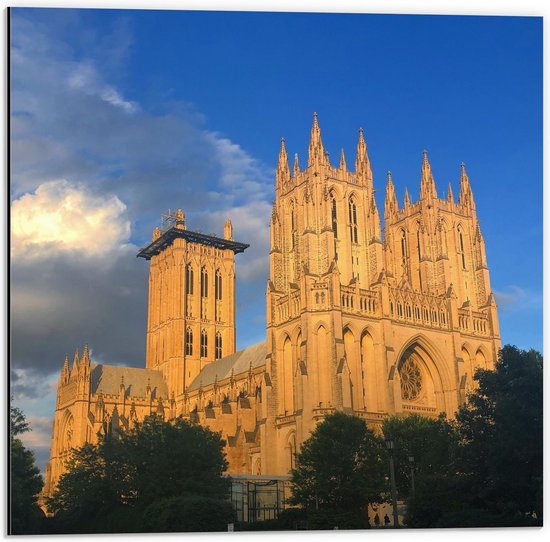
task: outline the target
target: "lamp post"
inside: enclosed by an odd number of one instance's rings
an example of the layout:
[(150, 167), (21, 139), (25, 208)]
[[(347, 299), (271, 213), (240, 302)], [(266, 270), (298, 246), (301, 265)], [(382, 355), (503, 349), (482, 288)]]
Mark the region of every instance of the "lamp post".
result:
[(415, 497), (415, 476), (414, 474), (415, 460), (414, 456), (411, 455), (407, 457), (410, 465), (411, 473), (411, 495), (413, 501)]
[(391, 490), (392, 503), (393, 513), (393, 527), (398, 529), (399, 525), (398, 520), (398, 515), (397, 504), (395, 475), (394, 462), (394, 458), (393, 456), (395, 444), (393, 439), (389, 437), (384, 440), (389, 453), (390, 459), (390, 468)]

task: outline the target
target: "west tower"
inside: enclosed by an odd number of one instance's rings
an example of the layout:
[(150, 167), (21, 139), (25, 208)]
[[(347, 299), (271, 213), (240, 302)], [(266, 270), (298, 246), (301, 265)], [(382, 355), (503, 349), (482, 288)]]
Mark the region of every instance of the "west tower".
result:
[(446, 199), (439, 199), (426, 151), (422, 160), (419, 201), (412, 203), (407, 192), (402, 209), (398, 204), (392, 179), (388, 173), (383, 231), (374, 194), (372, 169), (363, 130), (359, 130), (353, 169), (348, 167), (343, 150), (337, 165), (332, 165), (323, 144), (318, 119), (314, 113), (306, 164), (302, 169), (296, 154), (291, 168), (284, 139), (281, 143), (275, 181), (275, 197), (271, 219), (270, 277), (267, 287), (267, 350), (266, 371), (270, 376), (270, 396), (267, 409), (274, 422), (266, 426), (266, 438), (276, 443), (277, 456), (265, 457), (267, 472), (287, 472), (292, 466), (292, 450), (297, 450), (321, 418), (335, 410), (350, 411), (376, 426), (389, 414), (411, 412), (435, 417), (442, 411), (452, 417), (473, 384), (472, 377), (476, 367), (493, 368), (500, 344), (496, 306), (491, 292), (483, 239), (465, 166), (461, 168), (459, 200), (455, 202), (450, 187)]
[(163, 228), (155, 228), (151, 244), (141, 250), (137, 255), (150, 261), (147, 332), (146, 345), (146, 368), (161, 371), (167, 383), (170, 394), (177, 399), (181, 397), (187, 387), (206, 364), (235, 352), (235, 254), (243, 252), (249, 245), (232, 240), (232, 226), (230, 220), (225, 221), (223, 237), (187, 230), (184, 211), (179, 210), (164, 216)]

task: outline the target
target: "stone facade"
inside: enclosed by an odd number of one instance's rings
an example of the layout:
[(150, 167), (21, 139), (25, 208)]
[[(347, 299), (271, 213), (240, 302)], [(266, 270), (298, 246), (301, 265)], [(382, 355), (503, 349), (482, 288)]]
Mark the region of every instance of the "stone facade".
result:
[[(348, 169), (343, 151), (338, 166), (331, 165), (323, 144), (316, 114), (312, 126), (306, 167), (302, 169), (296, 156), (291, 170), (283, 139), (276, 172), (275, 198), (271, 218), (270, 276), (266, 294), (267, 325), (266, 342), (235, 353), (234, 256), (249, 246), (233, 241), (231, 223), (226, 221), (223, 238), (186, 230), (184, 213), (177, 211), (167, 228), (155, 230), (152, 243), (138, 254), (150, 261), (146, 370), (91, 365), (87, 349), (69, 372), (67, 359), (60, 380), (46, 492), (50, 491), (63, 469), (62, 462), (69, 448), (94, 439), (114, 424), (123, 428), (154, 410), (167, 418), (182, 415), (223, 433), (231, 474), (286, 475), (294, 463), (294, 455), (322, 418), (337, 409), (351, 412), (377, 427), (387, 415), (413, 413), (436, 417), (441, 411), (452, 417), (474, 383), (471, 377), (477, 367), (492, 368), (497, 358), (500, 341), (496, 306), (491, 290), (484, 244), (466, 169), (461, 165), (459, 198), (455, 202), (450, 186), (444, 199), (439, 198), (426, 151), (422, 159), (419, 201), (412, 203), (406, 191), (402, 208), (398, 203), (390, 172), (387, 179), (383, 231), (374, 195), (372, 170), (362, 129), (359, 133), (354, 170)], [(99, 366), (109, 383), (103, 390), (92, 376)], [(112, 386), (120, 370), (119, 391)]]

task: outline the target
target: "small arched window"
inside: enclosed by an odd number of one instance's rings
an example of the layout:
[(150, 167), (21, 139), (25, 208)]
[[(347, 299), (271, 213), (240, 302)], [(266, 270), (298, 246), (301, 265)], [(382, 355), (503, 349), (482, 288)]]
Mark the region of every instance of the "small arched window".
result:
[(461, 259), (462, 269), (466, 269), (465, 255), (464, 248), (464, 242), (463, 233), (461, 228), (459, 225), (458, 229), (459, 245), (459, 253), (461, 257)]
[(187, 328), (186, 333), (185, 345), (185, 349), (186, 355), (193, 355), (193, 333), (191, 328)]
[(331, 200), (331, 216), (332, 228), (334, 235), (335, 238), (338, 238), (337, 225), (337, 215), (336, 200), (334, 195), (332, 193)]
[(405, 260), (406, 258), (407, 253), (406, 238), (406, 234), (404, 230), (401, 230), (401, 251), (402, 259)]
[(208, 355), (208, 338), (206, 330), (201, 331), (201, 357), (207, 357)]
[(215, 359), (217, 360), (222, 358), (222, 338), (220, 332), (216, 333), (215, 344)]
[(358, 237), (357, 214), (357, 209), (355, 201), (351, 197), (348, 205), (349, 215), (350, 229), (351, 243), (358, 243)]
[(208, 273), (206, 269), (206, 267), (202, 267), (201, 272), (201, 296), (204, 297), (208, 297)]
[(193, 294), (194, 272), (191, 264), (186, 265), (186, 276), (185, 274), (186, 280), (186, 294), (191, 295)]
[(219, 269), (216, 270), (215, 279), (215, 299), (217, 300), (221, 300), (222, 298), (222, 277), (221, 273)]

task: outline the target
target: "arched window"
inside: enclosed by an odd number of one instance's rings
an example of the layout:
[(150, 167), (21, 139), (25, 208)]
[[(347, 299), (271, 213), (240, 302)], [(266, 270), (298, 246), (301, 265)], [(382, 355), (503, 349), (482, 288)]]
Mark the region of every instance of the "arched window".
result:
[(201, 331), (201, 357), (207, 357), (208, 355), (208, 338), (206, 330)]
[(193, 333), (190, 327), (186, 329), (185, 347), (185, 351), (186, 355), (193, 355)]
[(352, 243), (358, 243), (358, 237), (357, 214), (357, 209), (354, 200), (350, 198), (348, 206), (349, 214), (350, 230), (350, 234)]
[(296, 222), (294, 202), (291, 202), (290, 213), (290, 248), (291, 250), (295, 248), (296, 240)]
[(201, 272), (201, 296), (204, 297), (208, 297), (208, 274), (206, 268), (207, 267), (202, 267)]
[(194, 294), (193, 293), (194, 273), (191, 264), (186, 265), (186, 283), (185, 281), (186, 294), (190, 295)]
[(420, 230), (420, 226), (417, 231), (416, 237), (417, 245), (418, 267), (418, 275), (420, 288), (422, 291), (422, 277), (420, 265), (421, 261), (421, 247)]
[(401, 230), (401, 251), (402, 259), (405, 260), (407, 256), (406, 238), (406, 234), (404, 230)]
[(464, 250), (464, 242), (462, 230), (460, 226), (458, 227), (459, 247), (459, 251), (458, 251), (461, 257), (461, 259), (462, 269), (466, 269), (465, 255)]
[(332, 229), (334, 233), (334, 237), (336, 238), (338, 237), (337, 226), (337, 217), (336, 200), (334, 196), (335, 195), (332, 195), (331, 202), (331, 213)]
[(216, 333), (215, 344), (215, 359), (221, 359), (222, 357), (222, 338), (220, 332)]
[(220, 269), (216, 270), (215, 279), (215, 299), (217, 300), (221, 300), (222, 298), (222, 278), (220, 270), (218, 270)]

